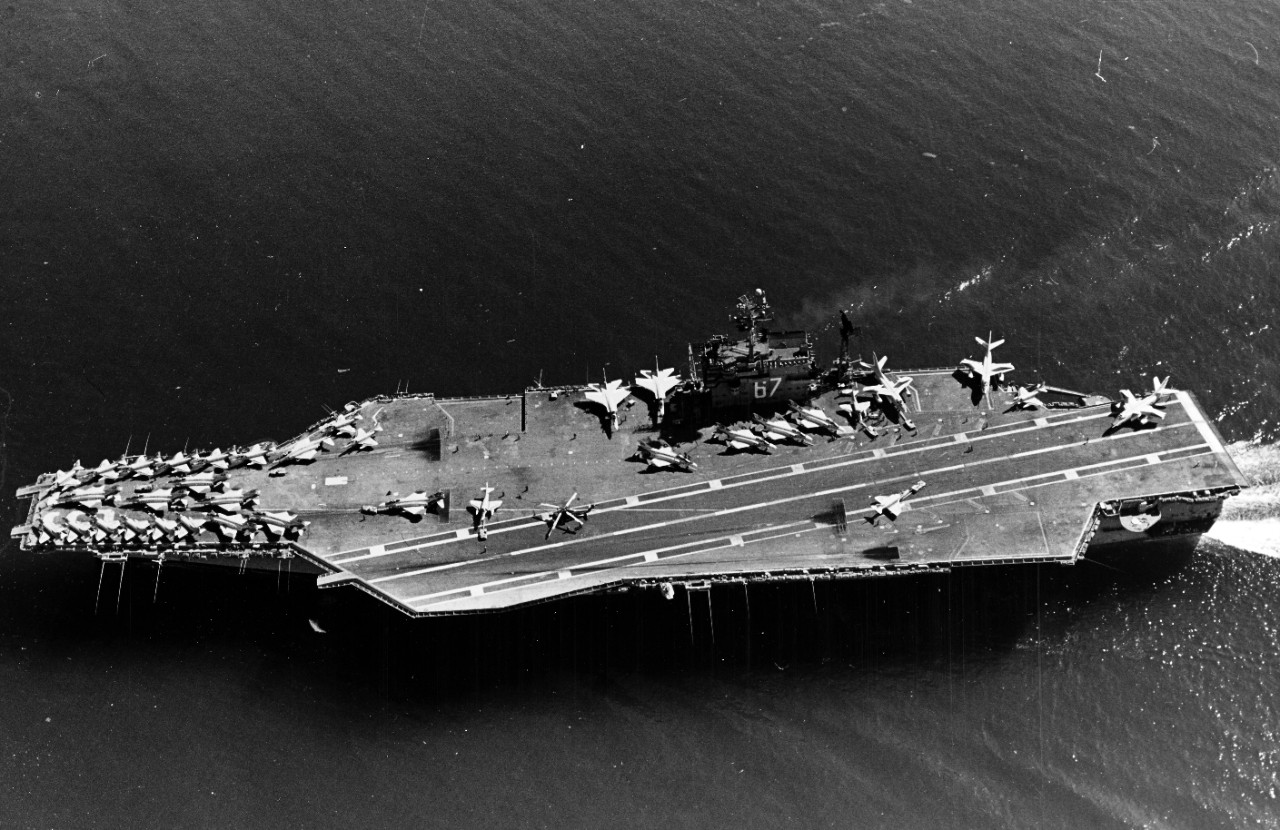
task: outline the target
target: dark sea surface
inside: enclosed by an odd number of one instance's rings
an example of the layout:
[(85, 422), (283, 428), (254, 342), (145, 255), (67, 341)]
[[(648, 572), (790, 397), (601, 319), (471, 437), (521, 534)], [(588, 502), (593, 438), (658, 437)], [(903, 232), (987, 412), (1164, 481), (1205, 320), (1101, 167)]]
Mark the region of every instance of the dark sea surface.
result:
[[(762, 286), (786, 325), (810, 327), (833, 355), (835, 310), (851, 306), (871, 348), (901, 367), (954, 365), (991, 329), (1020, 377), (1111, 394), (1164, 374), (1197, 394), (1229, 442), (1280, 465), (1280, 335), (1280, 6), (1271, 0), (674, 2), (335, 2), (331, 0), (52, 2), (0, 2), (0, 428), (4, 515), (20, 522), (14, 488), (75, 459), (286, 438), (345, 401), (407, 387), (450, 395), (510, 392), (532, 382), (571, 383), (683, 358), (686, 342), (726, 329), (733, 297)], [(0, 828), (51, 827), (1280, 827), (1280, 559), (1204, 540), (1180, 567), (1011, 568), (887, 582), (727, 589), (672, 602), (636, 595), (570, 601), (494, 617), (409, 623), (361, 596), (315, 591), (306, 580), (169, 570), (156, 588), (154, 569), (25, 554), (9, 543), (0, 559)]]

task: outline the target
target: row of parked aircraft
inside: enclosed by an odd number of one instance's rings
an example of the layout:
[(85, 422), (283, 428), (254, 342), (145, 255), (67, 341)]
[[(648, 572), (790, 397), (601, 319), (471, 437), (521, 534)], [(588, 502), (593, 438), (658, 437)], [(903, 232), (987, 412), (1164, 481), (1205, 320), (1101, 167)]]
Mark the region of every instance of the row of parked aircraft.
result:
[(148, 480), (168, 475), (187, 476), (205, 473), (217, 473), (241, 466), (267, 467), (275, 445), (259, 442), (250, 447), (227, 452), (220, 449), (190, 455), (185, 452), (179, 452), (167, 458), (160, 454), (153, 456), (142, 455), (134, 457), (123, 456), (115, 462), (105, 459), (93, 468), (86, 468), (77, 461), (70, 469), (56, 471), (51, 490), (55, 491), (92, 485), (110, 485), (123, 480)]
[(181, 513), (168, 517), (150, 514), (131, 514), (104, 507), (90, 514), (75, 508), (61, 514), (55, 511), (41, 513), (39, 522), (29, 531), (29, 543), (39, 546), (66, 546), (78, 544), (113, 545), (128, 547), (181, 543), (199, 544), (210, 542), (225, 544), (245, 544), (298, 539), (309, 523), (288, 511), (251, 511), (235, 512), (221, 511)]
[(219, 448), (207, 452), (191, 454), (179, 452), (167, 458), (161, 454), (130, 457), (126, 455), (115, 461), (104, 459), (94, 468), (86, 468), (77, 461), (70, 469), (56, 471), (51, 491), (56, 492), (70, 489), (81, 490), (90, 485), (104, 487), (125, 480), (150, 480), (168, 475), (183, 476), (183, 483), (195, 483), (203, 476), (213, 476), (238, 467), (274, 468), (291, 463), (313, 461), (319, 452), (332, 450), (336, 438), (349, 439), (342, 452), (346, 453), (372, 449), (378, 445), (376, 436), (383, 428), (379, 421), (380, 410), (372, 416), (372, 425), (366, 427), (359, 424), (364, 418), (358, 407), (351, 404), (314, 432), (279, 446), (269, 442), (259, 442), (247, 448), (237, 448), (228, 452)]
[(610, 433), (617, 430), (619, 419), (618, 408), (632, 393), (632, 389), (644, 390), (655, 399), (656, 408), (654, 424), (660, 423), (664, 419), (666, 398), (682, 383), (682, 378), (671, 368), (661, 368), (655, 363), (655, 370), (641, 370), (630, 386), (625, 386), (622, 380), (606, 380), (601, 384), (588, 384), (584, 394), (586, 398), (604, 408), (608, 421), (608, 429)]

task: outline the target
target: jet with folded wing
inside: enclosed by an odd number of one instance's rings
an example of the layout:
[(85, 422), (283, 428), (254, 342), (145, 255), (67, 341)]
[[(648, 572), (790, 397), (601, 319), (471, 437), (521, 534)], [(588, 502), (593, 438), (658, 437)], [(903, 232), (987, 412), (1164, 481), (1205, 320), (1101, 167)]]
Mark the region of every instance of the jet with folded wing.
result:
[(980, 383), (981, 395), (985, 398), (989, 393), (993, 380), (1001, 379), (1005, 373), (1013, 371), (1015, 367), (1011, 364), (994, 361), (993, 354), (994, 349), (1004, 343), (1004, 339), (994, 340), (991, 332), (987, 340), (975, 336), (976, 341), (986, 349), (983, 360), (963, 359), (961, 368), (968, 372), (970, 378), (976, 380)]

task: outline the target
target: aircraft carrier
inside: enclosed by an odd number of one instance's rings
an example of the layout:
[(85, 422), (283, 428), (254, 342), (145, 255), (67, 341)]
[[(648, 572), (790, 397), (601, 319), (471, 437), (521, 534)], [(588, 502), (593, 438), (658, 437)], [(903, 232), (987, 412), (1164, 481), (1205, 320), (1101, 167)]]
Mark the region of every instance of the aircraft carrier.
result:
[(768, 300), (759, 292), (739, 298), (736, 331), (689, 347), (687, 367), (641, 371), (634, 380), (549, 388), (539, 385), (511, 395), (459, 398), (404, 393), (350, 403), (288, 441), (204, 452), (132, 456), (45, 474), (17, 494), (32, 500), (27, 519), (11, 533), (28, 550), (57, 555), (89, 554), (109, 562), (204, 563), (315, 574), (319, 588), (354, 587), (413, 617), (488, 612), (580, 594), (644, 587), (672, 593), (722, 583), (896, 575), (1009, 563), (1074, 563), (1092, 552), (1198, 538), (1245, 482), (1193, 395), (1157, 381), (1152, 392), (1116, 400), (1048, 386), (1011, 386), (1012, 365), (994, 362), (995, 340), (978, 338), (982, 350), (951, 368), (892, 371), (883, 357), (864, 361), (849, 357), (850, 322), (842, 315), (842, 354), (827, 364), (819, 362), (807, 332), (773, 330)]

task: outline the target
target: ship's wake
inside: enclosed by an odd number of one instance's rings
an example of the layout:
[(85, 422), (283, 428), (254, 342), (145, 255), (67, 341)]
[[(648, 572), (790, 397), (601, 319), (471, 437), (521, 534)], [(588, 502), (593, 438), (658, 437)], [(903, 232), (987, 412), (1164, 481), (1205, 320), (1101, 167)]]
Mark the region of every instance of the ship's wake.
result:
[(1265, 555), (1280, 558), (1280, 445), (1260, 442), (1237, 442), (1228, 446), (1228, 451), (1250, 484), (1250, 488), (1225, 502), (1222, 515), (1206, 536), (1227, 545)]

